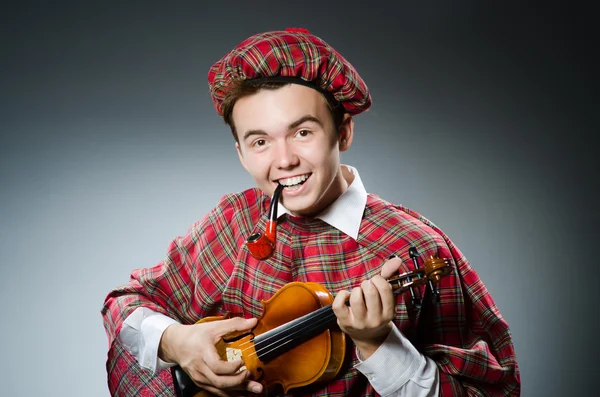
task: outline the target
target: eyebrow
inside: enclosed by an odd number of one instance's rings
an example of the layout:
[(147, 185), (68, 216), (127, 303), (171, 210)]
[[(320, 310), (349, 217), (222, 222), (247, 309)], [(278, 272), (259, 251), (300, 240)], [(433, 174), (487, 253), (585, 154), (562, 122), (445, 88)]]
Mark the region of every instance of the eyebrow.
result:
[[(324, 126), (321, 121), (315, 117), (310, 115), (305, 115), (293, 122), (288, 125), (288, 130), (293, 129), (301, 125), (306, 122), (313, 122), (317, 124), (322, 127)], [(243, 139), (244, 140), (251, 136), (256, 136), (254, 135), (262, 136), (269, 135), (263, 130), (258, 129), (256, 130), (249, 130), (244, 134)]]

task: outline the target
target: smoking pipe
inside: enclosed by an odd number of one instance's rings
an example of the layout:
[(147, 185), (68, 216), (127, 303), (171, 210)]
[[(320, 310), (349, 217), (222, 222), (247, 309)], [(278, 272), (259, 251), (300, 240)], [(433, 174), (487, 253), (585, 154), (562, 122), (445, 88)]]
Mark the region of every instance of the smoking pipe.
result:
[(264, 234), (259, 232), (255, 233), (248, 237), (246, 244), (251, 254), (255, 259), (264, 260), (271, 257), (275, 249), (275, 241), (277, 218), (277, 210), (279, 198), (284, 186), (279, 183), (271, 200), (269, 214), (269, 219), (266, 225), (266, 230)]

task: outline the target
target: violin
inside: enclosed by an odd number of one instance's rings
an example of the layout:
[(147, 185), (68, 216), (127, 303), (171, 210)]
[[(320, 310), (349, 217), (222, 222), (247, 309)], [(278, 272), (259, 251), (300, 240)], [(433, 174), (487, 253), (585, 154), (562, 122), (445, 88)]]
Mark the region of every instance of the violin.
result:
[[(284, 286), (267, 301), (262, 301), (263, 313), (253, 329), (243, 334), (239, 333), (225, 336), (217, 343), (216, 348), (221, 358), (226, 361), (243, 360), (244, 366), (239, 370), (249, 370), (253, 379), (261, 383), (266, 389), (278, 384), (286, 394), (290, 389), (305, 386), (313, 383), (330, 381), (337, 375), (344, 361), (346, 343), (344, 334), (337, 326), (337, 320), (332, 308), (333, 296), (323, 285), (311, 282), (293, 282)], [(433, 297), (439, 299), (438, 281), (452, 272), (450, 259), (430, 257), (421, 267), (388, 280), (392, 286), (394, 293), (400, 293), (428, 283), (432, 289)], [(172, 372), (177, 397), (207, 397), (213, 394), (199, 388), (179, 366), (174, 366)], [(202, 319), (198, 323), (221, 320), (227, 317), (215, 316)]]

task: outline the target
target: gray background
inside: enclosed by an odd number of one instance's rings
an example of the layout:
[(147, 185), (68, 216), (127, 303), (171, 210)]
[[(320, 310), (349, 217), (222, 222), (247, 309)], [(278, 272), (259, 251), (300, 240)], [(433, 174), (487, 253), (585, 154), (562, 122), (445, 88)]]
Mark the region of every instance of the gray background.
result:
[(590, 11), (575, 4), (526, 6), (516, 2), (489, 5), (461, 1), (429, 3), (416, 6), (411, 2), (286, 2), (148, 2), (37, 2), (3, 3), (1, 12), (0, 137), (0, 373), (1, 395), (107, 396), (105, 362), (107, 343), (99, 310), (109, 289), (126, 281), (132, 268), (152, 266), (162, 258), (171, 239), (182, 234), (216, 204), (222, 194), (253, 186), (238, 161), (229, 131), (213, 110), (205, 77), (212, 63), (250, 34), (289, 27), (305, 27), (326, 40), (354, 64), (371, 89), (374, 103), (370, 111), (357, 117), (355, 142), (341, 160), (358, 168), (368, 191), (423, 213), (445, 231), (463, 251), (490, 290), (513, 333), (526, 396), (592, 395), (596, 385), (598, 349), (590, 318), (597, 312), (594, 267), (598, 218), (595, 191), (598, 184), (596, 150), (590, 140), (597, 129), (597, 71), (590, 55), (599, 48), (591, 39)]

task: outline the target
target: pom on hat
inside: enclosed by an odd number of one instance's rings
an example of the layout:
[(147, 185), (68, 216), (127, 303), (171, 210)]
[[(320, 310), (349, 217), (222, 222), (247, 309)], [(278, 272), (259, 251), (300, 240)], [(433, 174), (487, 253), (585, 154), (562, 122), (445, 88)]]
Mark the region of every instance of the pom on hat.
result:
[(369, 108), (371, 104), (371, 98), (367, 86), (352, 65), (333, 48), (321, 39), (311, 34), (304, 28), (289, 28), (284, 31), (276, 31), (263, 33), (252, 36), (242, 42), (211, 67), (208, 74), (209, 87), (214, 105), (219, 115), (222, 115), (222, 103), (231, 88), (242, 81), (264, 78), (281, 78), (286, 81), (296, 78), (300, 82), (332, 95), (350, 114), (355, 115)]

